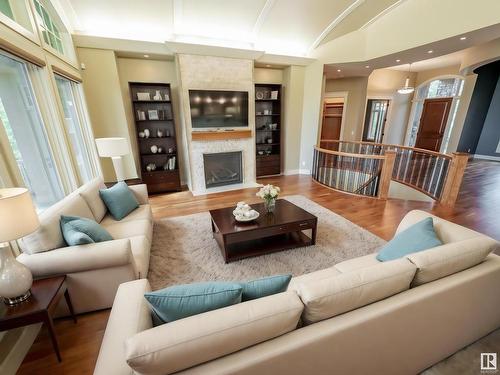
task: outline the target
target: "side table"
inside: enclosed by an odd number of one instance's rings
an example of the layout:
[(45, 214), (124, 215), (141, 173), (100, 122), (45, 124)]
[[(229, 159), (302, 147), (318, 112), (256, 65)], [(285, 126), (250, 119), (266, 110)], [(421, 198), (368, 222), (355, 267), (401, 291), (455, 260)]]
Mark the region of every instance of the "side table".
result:
[(37, 323), (45, 323), (48, 329), (55, 352), (59, 362), (62, 361), (53, 322), (52, 315), (63, 295), (75, 324), (77, 322), (69, 294), (65, 283), (66, 275), (42, 279), (34, 280), (31, 290), (32, 296), (25, 301), (15, 305), (9, 306), (0, 302), (0, 331), (9, 330)]

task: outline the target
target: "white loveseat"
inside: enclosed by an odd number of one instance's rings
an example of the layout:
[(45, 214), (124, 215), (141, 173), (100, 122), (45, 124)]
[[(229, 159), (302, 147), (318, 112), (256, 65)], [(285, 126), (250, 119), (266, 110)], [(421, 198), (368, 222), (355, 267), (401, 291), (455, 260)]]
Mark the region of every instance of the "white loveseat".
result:
[[(99, 195), (99, 189), (106, 188), (101, 178), (97, 178), (87, 183), (40, 214), (40, 228), (35, 232), (19, 240), (18, 243), (22, 253), (16, 258), (28, 267), (36, 278), (67, 274), (67, 285), (76, 314), (111, 307), (118, 287), (121, 283), (147, 277), (153, 227), (152, 215), (146, 185), (134, 185), (129, 187), (141, 205), (120, 221), (116, 221), (108, 212)], [(113, 237), (112, 241), (76, 246), (66, 246), (59, 225), (61, 215), (77, 216), (92, 219), (101, 224)], [(61, 302), (59, 314), (65, 314), (66, 304)]]
[[(435, 229), (444, 245), (389, 262), (378, 262), (373, 254), (349, 260), (323, 270), (293, 278), (287, 292), (265, 297), (153, 327), (150, 309), (142, 294), (150, 290), (147, 279), (120, 284), (110, 316), (95, 369), (94, 375), (155, 374), (197, 374), (210, 375), (236, 374), (243, 375), (264, 374), (283, 375), (308, 374), (416, 374), (500, 327), (500, 257), (490, 253), (498, 248), (498, 242), (486, 236), (434, 216)], [(411, 211), (401, 222), (398, 232), (430, 215), (422, 211)]]

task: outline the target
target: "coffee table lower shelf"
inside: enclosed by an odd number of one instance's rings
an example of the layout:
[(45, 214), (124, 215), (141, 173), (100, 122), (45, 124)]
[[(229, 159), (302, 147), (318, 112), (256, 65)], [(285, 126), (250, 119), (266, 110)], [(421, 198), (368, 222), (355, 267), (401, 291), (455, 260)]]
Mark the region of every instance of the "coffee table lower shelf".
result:
[(218, 243), (226, 263), (242, 259), (291, 249), (301, 247), (309, 246), (314, 244), (313, 240), (301, 231), (299, 232), (286, 233), (252, 240), (238, 242), (224, 245), (222, 237), (214, 234), (214, 237)]

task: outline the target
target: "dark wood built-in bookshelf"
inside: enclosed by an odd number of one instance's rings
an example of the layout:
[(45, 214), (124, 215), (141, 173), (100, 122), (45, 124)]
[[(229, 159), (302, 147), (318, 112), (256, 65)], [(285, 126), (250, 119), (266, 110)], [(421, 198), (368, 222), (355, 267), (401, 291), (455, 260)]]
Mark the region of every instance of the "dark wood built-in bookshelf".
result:
[(143, 181), (148, 187), (149, 192), (156, 193), (181, 190), (179, 173), (178, 150), (176, 139), (176, 133), (171, 98), (171, 91), (170, 84), (160, 83), (145, 83), (129, 82), (135, 122), (136, 134), (140, 157), (141, 177)]
[(281, 173), (282, 135), (282, 131), (281, 110), (282, 112), (281, 100), (282, 92), (281, 85), (273, 84), (255, 84), (255, 118), (256, 134), (255, 138), (256, 144), (256, 177), (272, 175), (276, 175)]

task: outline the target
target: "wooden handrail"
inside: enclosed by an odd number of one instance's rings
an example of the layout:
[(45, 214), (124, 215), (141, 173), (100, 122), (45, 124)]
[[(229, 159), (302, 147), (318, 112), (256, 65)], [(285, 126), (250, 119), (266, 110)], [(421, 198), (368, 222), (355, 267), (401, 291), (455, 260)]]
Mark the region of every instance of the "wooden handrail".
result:
[(407, 146), (392, 144), (386, 144), (373, 142), (361, 141), (344, 141), (329, 139), (322, 139), (318, 142), (346, 143), (370, 145), (375, 146), (379, 146), (385, 149), (395, 148), (411, 150), (418, 152), (425, 153), (450, 159), (451, 161), (452, 156), (450, 155), (441, 153), (434, 151), (418, 148)]
[[(387, 199), (390, 181), (393, 180), (406, 185), (429, 196), (445, 206), (452, 206), (457, 199), (469, 155), (465, 153), (455, 153), (449, 155), (423, 149), (405, 146), (361, 141), (345, 141), (322, 139), (319, 146), (314, 147), (317, 152), (338, 157), (349, 157), (354, 159), (383, 160), (380, 165), (379, 176), (377, 183), (377, 195), (379, 199)], [(339, 151), (334, 149), (341, 149), (344, 145), (350, 152)], [(331, 143), (335, 145), (327, 145), (330, 149), (320, 147), (325, 143)], [(363, 192), (363, 185), (355, 191)], [(354, 147), (353, 151), (349, 145), (358, 145), (361, 147)]]
[(321, 148), (317, 146), (314, 146), (314, 149), (320, 152), (321, 152), (334, 155), (351, 157), (355, 158), (372, 159), (385, 159), (385, 155), (373, 155), (352, 153), (348, 153), (344, 152), (325, 149)]

